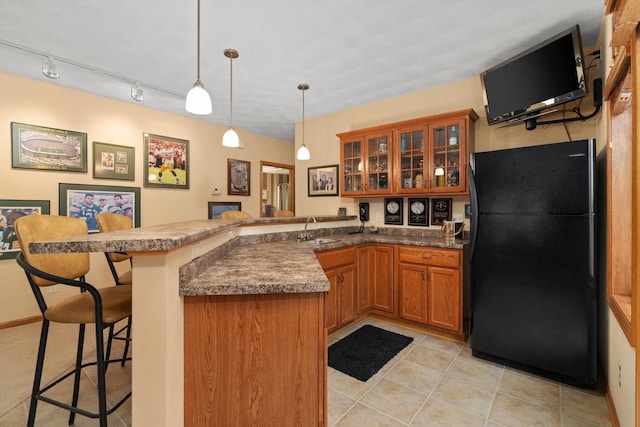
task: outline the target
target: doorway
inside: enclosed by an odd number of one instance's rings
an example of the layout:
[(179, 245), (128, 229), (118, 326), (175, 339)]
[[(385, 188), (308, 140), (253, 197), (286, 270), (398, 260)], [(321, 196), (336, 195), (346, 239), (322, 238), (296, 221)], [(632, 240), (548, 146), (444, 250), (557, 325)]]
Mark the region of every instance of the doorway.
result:
[(260, 201), (260, 217), (274, 217), (278, 211), (291, 211), (295, 216), (295, 190), (294, 185), (295, 167), (291, 165), (262, 161), (260, 163), (261, 168), (260, 183), (261, 194)]

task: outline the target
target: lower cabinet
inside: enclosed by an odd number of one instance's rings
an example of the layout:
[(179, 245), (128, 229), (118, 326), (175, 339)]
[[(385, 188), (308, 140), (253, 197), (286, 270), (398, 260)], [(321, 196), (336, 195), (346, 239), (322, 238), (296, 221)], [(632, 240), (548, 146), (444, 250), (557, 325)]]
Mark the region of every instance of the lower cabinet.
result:
[(361, 313), (369, 309), (387, 313), (394, 313), (394, 280), (393, 257), (394, 249), (392, 245), (370, 244), (358, 248), (358, 280), (359, 302), (359, 309)]
[(463, 334), (462, 321), (462, 266), (461, 251), (453, 249), (439, 249), (409, 246), (398, 246), (398, 267), (399, 317), (408, 320), (421, 323), (441, 329)]
[(331, 284), (331, 288), (327, 295), (326, 322), (328, 332), (332, 332), (368, 313), (378, 314), (390, 318), (412, 322), (462, 341), (465, 337), (463, 322), (463, 251), (459, 249), (438, 248), (417, 246), (371, 243), (353, 247), (318, 252), (317, 257)]
[(357, 318), (359, 313), (358, 304), (357, 279), (356, 248), (348, 248), (322, 252), (318, 253), (317, 257), (327, 276), (330, 282), (330, 289), (327, 296), (326, 309), (326, 324), (329, 333), (349, 323)]

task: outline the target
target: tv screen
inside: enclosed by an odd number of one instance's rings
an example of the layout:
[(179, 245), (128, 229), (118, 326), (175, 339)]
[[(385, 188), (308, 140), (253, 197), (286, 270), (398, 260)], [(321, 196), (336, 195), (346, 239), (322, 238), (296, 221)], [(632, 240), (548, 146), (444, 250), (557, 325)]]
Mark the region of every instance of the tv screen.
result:
[(586, 96), (586, 86), (584, 78), (583, 57), (582, 47), (579, 27), (577, 25), (527, 50), (516, 56), (481, 73), (487, 119), (490, 125), (508, 121), (517, 121), (535, 116), (542, 110)]

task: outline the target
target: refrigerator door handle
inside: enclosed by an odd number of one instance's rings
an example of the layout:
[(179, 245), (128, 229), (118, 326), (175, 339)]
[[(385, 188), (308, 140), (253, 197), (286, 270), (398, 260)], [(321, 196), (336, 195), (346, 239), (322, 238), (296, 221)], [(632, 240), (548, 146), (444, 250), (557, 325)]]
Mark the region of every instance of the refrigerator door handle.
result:
[(476, 243), (478, 223), (478, 214), (479, 216), (478, 207), (477, 190), (476, 185), (475, 178), (472, 166), (470, 163), (469, 167), (468, 172), (470, 191), (471, 211), (471, 236), (470, 247), (469, 260), (473, 259)]

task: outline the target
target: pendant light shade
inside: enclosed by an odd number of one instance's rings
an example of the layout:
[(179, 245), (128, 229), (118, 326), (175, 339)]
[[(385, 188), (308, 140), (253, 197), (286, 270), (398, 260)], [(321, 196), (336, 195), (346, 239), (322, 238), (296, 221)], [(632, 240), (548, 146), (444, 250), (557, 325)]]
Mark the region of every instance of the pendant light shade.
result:
[(223, 52), (225, 56), (230, 59), (230, 124), (228, 129), (223, 136), (222, 145), (227, 147), (236, 148), (240, 146), (239, 136), (236, 132), (233, 127), (233, 106), (233, 59), (238, 58), (239, 54), (237, 50), (231, 49), (227, 49)]
[(186, 99), (185, 107), (188, 112), (198, 115), (206, 115), (212, 113), (212, 102), (210, 97), (200, 80), (200, 0), (198, 0), (197, 15), (197, 79), (192, 88), (188, 93)]
[(305, 84), (298, 85), (298, 89), (302, 91), (302, 146), (298, 149), (296, 158), (299, 160), (310, 160), (310, 153), (309, 149), (305, 146), (305, 134), (304, 129), (305, 121), (304, 106), (305, 108), (304, 97), (304, 91), (309, 90), (309, 85)]

